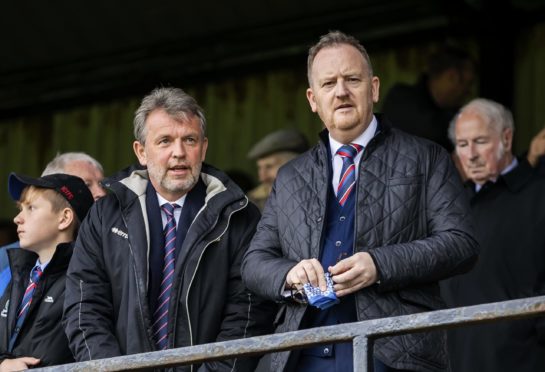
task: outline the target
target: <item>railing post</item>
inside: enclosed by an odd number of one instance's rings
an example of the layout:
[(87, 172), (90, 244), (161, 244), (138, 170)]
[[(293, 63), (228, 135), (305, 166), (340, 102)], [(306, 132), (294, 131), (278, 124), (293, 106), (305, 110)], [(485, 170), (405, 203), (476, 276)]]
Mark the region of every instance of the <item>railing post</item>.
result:
[(369, 346), (369, 338), (365, 335), (358, 335), (353, 340), (353, 372), (369, 372), (368, 366), (373, 360), (369, 357), (373, 354), (368, 350)]

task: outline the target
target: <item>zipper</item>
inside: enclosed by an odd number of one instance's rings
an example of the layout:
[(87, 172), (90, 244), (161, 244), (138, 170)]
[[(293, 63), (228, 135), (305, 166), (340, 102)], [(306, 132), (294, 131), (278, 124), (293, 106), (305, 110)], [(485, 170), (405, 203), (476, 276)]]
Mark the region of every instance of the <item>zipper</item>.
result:
[[(203, 256), (207, 248), (213, 243), (219, 242), (228, 229), (230, 225), (230, 220), (233, 214), (247, 207), (248, 203), (248, 199), (245, 195), (245, 203), (240, 208), (233, 211), (228, 215), (227, 223), (225, 228), (218, 237), (214, 239), (207, 243), (201, 252), (194, 271), (187, 289), (187, 294), (185, 300), (186, 312), (188, 324), (190, 340), (190, 346), (193, 346), (193, 340), (192, 327), (188, 304), (189, 300), (189, 296), (191, 289), (191, 287)], [(213, 228), (217, 225), (220, 215), (219, 217), (219, 213), (212, 227)], [(173, 339), (175, 338), (176, 326), (175, 324), (174, 329)], [(180, 286), (179, 291), (182, 291), (182, 286)], [(191, 365), (191, 371), (193, 371), (193, 365)]]
[[(132, 256), (132, 264), (137, 291), (136, 290), (139, 313), (143, 327), (144, 327), (144, 332), (148, 333), (143, 310), (142, 305), (142, 301), (140, 291), (140, 287), (138, 281), (137, 270), (135, 262), (135, 255), (131, 244), (129, 239), (127, 239), (127, 243)], [(121, 211), (120, 215), (126, 230), (129, 232), (128, 224), (124, 213)], [(155, 350), (150, 341), (150, 337), (145, 337), (148, 346), (148, 350), (153, 351)], [(116, 197), (118, 201), (120, 208), (122, 207), (121, 201), (115, 190), (111, 189), (113, 193)]]
[[(363, 151), (362, 156), (358, 165), (358, 174), (359, 176), (363, 161), (367, 159), (369, 153), (368, 149), (378, 141), (377, 137), (381, 135), (382, 131), (379, 129), (374, 136), (365, 147)], [(355, 251), (357, 232), (357, 226), (358, 214), (356, 209), (358, 200), (359, 192), (359, 187), (356, 187), (355, 194), (354, 218), (354, 227), (353, 246), (352, 250), (354, 255), (356, 253)], [(359, 308), (358, 303), (358, 298), (357, 293), (354, 293), (354, 297), (356, 308), (356, 312), (357, 320), (361, 321), (358, 309)]]

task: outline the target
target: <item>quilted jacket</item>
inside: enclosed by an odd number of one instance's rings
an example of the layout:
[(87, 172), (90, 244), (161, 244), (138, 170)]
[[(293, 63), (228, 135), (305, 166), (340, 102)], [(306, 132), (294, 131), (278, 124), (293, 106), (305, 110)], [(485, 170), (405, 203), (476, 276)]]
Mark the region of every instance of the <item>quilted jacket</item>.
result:
[[(444, 304), (439, 295), (438, 280), (469, 270), (475, 262), (477, 255), (477, 244), (473, 235), (468, 203), (460, 180), (447, 152), (436, 144), (404, 133), (391, 127), (379, 117), (378, 132), (365, 149), (358, 170), (354, 252), (369, 252), (378, 268), (379, 282), (356, 293), (357, 317), (362, 320), (411, 314), (443, 308)], [(295, 264), (303, 259), (320, 257), (326, 211), (327, 192), (333, 192), (330, 181), (331, 167), (328, 155), (328, 132), (323, 130), (319, 144), (280, 170), (255, 235), (245, 256), (242, 267), (243, 279), (250, 289), (267, 298), (281, 302), (287, 273)], [(376, 339), (373, 355), (394, 368), (421, 371), (439, 371), (447, 369), (447, 358), (445, 333), (441, 331), (422, 333)], [(284, 302), (277, 315), (275, 324), (277, 333), (298, 330), (307, 307), (291, 302)], [(280, 371), (285, 369), (290, 352), (273, 354), (271, 370)]]

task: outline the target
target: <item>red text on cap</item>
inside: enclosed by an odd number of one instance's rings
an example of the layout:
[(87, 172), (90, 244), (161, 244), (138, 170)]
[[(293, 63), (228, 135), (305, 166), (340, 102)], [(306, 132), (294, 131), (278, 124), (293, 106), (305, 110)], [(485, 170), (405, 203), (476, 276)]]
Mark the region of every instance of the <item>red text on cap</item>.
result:
[(63, 193), (67, 200), (72, 200), (74, 197), (73, 193), (69, 190), (67, 186), (62, 186), (60, 189), (61, 192)]

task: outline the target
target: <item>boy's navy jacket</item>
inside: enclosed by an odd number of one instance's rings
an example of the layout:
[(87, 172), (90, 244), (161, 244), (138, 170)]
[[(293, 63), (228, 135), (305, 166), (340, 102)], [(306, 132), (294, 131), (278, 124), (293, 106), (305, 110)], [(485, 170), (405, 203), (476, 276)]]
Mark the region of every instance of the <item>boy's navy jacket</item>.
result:
[(29, 281), (30, 272), (35, 265), (38, 257), (35, 253), (22, 249), (8, 249), (8, 256), (12, 273), (12, 279), (0, 300), (0, 360), (22, 357), (34, 357), (41, 360), (40, 366), (48, 366), (68, 363), (74, 360), (68, 346), (68, 342), (61, 323), (64, 299), (66, 271), (73, 251), (73, 243), (63, 243), (58, 245), (55, 253), (46, 268), (34, 292), (30, 308), (21, 330), (10, 353), (9, 344), (17, 318), (17, 313), (20, 303)]

